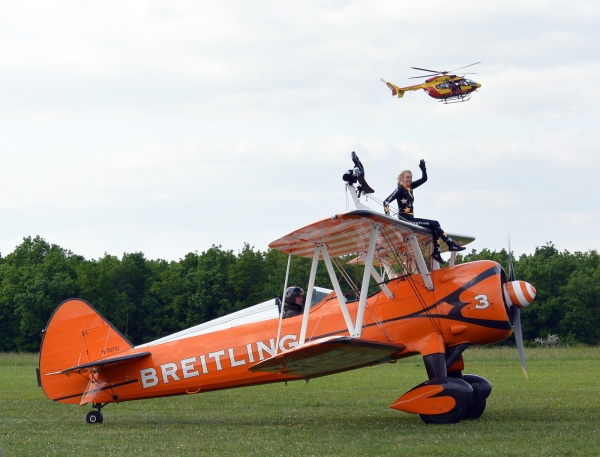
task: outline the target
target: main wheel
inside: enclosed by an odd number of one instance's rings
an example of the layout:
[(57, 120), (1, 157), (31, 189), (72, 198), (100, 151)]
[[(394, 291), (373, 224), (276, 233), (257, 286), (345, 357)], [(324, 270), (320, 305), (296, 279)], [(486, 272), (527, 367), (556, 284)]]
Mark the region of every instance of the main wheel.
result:
[(101, 412), (99, 411), (92, 410), (87, 414), (86, 418), (86, 422), (90, 424), (101, 424), (103, 421), (103, 416)]
[(471, 420), (480, 418), (485, 410), (488, 396), (490, 395), (492, 388), (491, 382), (482, 377), (468, 374), (463, 376), (463, 379), (471, 385), (473, 389), (473, 394), (472, 401), (467, 406), (463, 419)]
[[(436, 397), (444, 401), (443, 403), (449, 405), (449, 399), (453, 399), (454, 407), (446, 412), (439, 414), (419, 414), (422, 420), (427, 424), (453, 424), (458, 422), (463, 419), (467, 406), (471, 403), (473, 394), (473, 389), (469, 383), (462, 379), (454, 377), (449, 377), (445, 378), (433, 378), (423, 384), (428, 385), (439, 386), (443, 388), (442, 392), (432, 395), (429, 399), (434, 401)], [(433, 412), (443, 408), (436, 408), (431, 407), (422, 409)]]
[(487, 401), (484, 397), (484, 399), (474, 402), (466, 408), (465, 415), (464, 413), (463, 419), (468, 420), (479, 419), (485, 410)]
[(448, 412), (443, 414), (433, 415), (428, 415), (420, 414), (421, 419), (427, 424), (452, 424), (457, 423), (464, 418), (464, 415), (466, 408), (465, 406), (460, 406)]

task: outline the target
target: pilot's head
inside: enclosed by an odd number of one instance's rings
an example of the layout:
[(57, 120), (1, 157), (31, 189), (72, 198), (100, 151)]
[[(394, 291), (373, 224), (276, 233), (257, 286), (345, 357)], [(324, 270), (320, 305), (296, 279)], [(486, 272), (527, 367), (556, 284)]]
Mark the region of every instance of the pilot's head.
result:
[(295, 286), (286, 288), (285, 299), (285, 303), (291, 305), (295, 304), (296, 305), (302, 305), (304, 298), (304, 292), (302, 288)]

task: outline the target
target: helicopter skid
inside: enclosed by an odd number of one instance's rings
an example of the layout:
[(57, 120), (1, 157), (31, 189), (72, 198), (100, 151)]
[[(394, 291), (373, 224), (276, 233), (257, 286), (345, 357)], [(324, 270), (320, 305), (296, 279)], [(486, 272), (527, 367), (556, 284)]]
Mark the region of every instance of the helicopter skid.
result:
[(471, 95), (458, 95), (460, 96), (455, 96), (444, 99), (439, 100), (441, 103), (448, 104), (458, 103), (470, 101)]

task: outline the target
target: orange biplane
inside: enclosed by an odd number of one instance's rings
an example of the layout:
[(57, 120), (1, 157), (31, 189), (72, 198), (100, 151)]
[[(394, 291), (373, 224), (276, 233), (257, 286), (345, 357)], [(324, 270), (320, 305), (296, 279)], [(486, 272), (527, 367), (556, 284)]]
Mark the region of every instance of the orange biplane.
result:
[[(277, 298), (154, 341), (134, 346), (88, 303), (80, 299), (69, 299), (61, 303), (51, 317), (44, 331), (37, 380), (50, 400), (63, 403), (93, 406), (86, 419), (88, 423), (103, 423), (102, 408), (111, 403), (202, 392), (268, 383), (304, 380), (393, 361), (415, 355), (422, 356), (428, 380), (408, 391), (390, 404), (393, 409), (418, 414), (425, 423), (454, 423), (464, 419), (475, 419), (483, 414), (492, 385), (480, 376), (464, 373), (463, 351), (470, 346), (499, 342), (515, 332), (523, 369), (525, 365), (519, 310), (532, 302), (536, 291), (529, 283), (515, 280), (511, 265), (509, 275), (494, 261), (479, 261), (457, 265), (452, 252), (449, 266), (442, 268), (430, 257), (431, 235), (428, 230), (369, 209), (360, 200), (361, 193), (373, 193), (364, 179), (364, 168), (353, 152), (356, 167), (343, 176), (357, 209), (327, 217), (271, 242), (270, 247), (288, 254), (313, 259), (303, 314), (284, 318), (284, 307)], [(351, 293), (344, 293), (338, 275), (343, 277), (339, 257), (347, 258), (353, 255), (352, 265), (364, 268), (361, 283), (350, 285)], [(325, 262), (334, 290), (320, 288), (315, 283), (318, 262)], [(451, 234), (453, 239), (463, 244), (473, 241), (473, 237)]]

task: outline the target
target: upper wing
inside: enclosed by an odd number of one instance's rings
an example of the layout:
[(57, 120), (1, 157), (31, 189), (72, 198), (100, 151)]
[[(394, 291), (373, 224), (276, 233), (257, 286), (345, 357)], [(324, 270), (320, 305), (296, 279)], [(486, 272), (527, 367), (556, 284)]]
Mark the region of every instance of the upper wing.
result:
[(347, 337), (327, 337), (308, 343), (265, 360), (251, 367), (250, 371), (254, 372), (259, 371), (272, 372), (291, 375), (296, 375), (300, 377), (310, 377), (321, 376), (381, 363), (389, 362), (394, 359), (393, 355), (403, 350), (404, 345), (370, 341)]
[[(330, 256), (335, 257), (358, 253), (367, 251), (371, 235), (371, 230), (374, 224), (379, 224), (375, 251), (377, 257), (381, 258), (394, 252), (405, 248), (406, 237), (415, 234), (420, 244), (424, 244), (431, 240), (431, 233), (428, 229), (378, 213), (367, 210), (356, 210), (336, 215), (314, 223), (291, 233), (269, 244), (270, 248), (301, 257), (312, 257), (317, 244), (321, 243), (327, 246)], [(462, 245), (474, 241), (474, 237), (455, 235), (449, 235)]]

